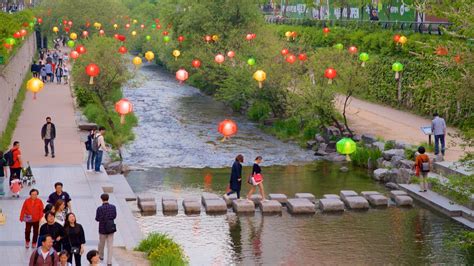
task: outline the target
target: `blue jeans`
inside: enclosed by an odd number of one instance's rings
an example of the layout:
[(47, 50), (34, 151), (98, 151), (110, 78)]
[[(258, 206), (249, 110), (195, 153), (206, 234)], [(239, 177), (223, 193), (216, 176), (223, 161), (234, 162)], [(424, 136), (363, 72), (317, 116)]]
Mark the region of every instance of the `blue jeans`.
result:
[(98, 172), (100, 171), (100, 167), (102, 162), (103, 151), (100, 150), (96, 152), (95, 165), (95, 171)]
[(95, 162), (96, 152), (95, 152), (91, 150), (88, 151), (87, 167), (88, 171), (90, 169), (95, 169)]
[(441, 152), (444, 157), (445, 153), (445, 135), (436, 135), (434, 136), (435, 144), (435, 155), (438, 155), (439, 153), (439, 142), (441, 145)]

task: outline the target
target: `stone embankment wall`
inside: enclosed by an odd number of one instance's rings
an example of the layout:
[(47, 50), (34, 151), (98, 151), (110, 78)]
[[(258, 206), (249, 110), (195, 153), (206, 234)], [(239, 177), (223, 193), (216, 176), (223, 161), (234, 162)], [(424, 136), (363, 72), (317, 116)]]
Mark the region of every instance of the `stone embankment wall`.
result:
[(23, 44), (23, 45), (11, 59), (7, 65), (0, 65), (0, 136), (5, 129), (15, 99), (22, 84), (24, 78), (30, 69), (30, 68), (36, 49), (35, 35), (31, 34)]

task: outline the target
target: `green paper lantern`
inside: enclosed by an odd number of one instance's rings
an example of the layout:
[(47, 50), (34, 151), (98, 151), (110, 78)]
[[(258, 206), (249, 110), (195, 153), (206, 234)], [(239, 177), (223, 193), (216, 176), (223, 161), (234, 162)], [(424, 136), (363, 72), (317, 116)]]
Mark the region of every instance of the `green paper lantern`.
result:
[(30, 22), (29, 25), (30, 28), (33, 28), (34, 26), (34, 22)]
[(338, 44), (334, 45), (335, 48), (339, 50), (343, 50), (344, 47), (342, 43), (336, 43)]
[(146, 35), (146, 40), (149, 41), (151, 40), (151, 36), (150, 35)]
[(16, 44), (16, 40), (13, 38), (8, 38), (5, 40), (5, 44), (6, 43), (10, 45), (15, 45)]
[(255, 65), (256, 61), (254, 58), (250, 58), (247, 60), (247, 64), (251, 66)]
[(156, 28), (156, 24), (152, 24), (151, 26), (154, 30)]
[(75, 46), (75, 42), (73, 40), (69, 40), (67, 43), (68, 47), (73, 48)]
[(164, 36), (163, 39), (164, 42), (167, 43), (170, 41), (170, 37), (168, 36)]
[(396, 72), (398, 72), (403, 71), (404, 67), (403, 64), (402, 64), (399, 62), (395, 62), (392, 66), (392, 70)]
[(339, 153), (347, 156), (347, 159), (350, 160), (349, 158), (349, 154), (351, 154), (355, 152), (356, 150), (356, 144), (352, 139), (348, 138), (343, 138), (336, 143), (336, 148), (338, 152)]
[(365, 62), (369, 60), (369, 56), (368, 53), (361, 53), (359, 56), (359, 58), (362, 62), (362, 67), (365, 67)]

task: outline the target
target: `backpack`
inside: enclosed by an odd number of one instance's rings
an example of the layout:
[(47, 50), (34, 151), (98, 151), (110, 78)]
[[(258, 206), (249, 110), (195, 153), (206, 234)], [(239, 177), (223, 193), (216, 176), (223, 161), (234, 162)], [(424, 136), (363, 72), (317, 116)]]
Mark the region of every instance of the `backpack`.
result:
[(421, 165), (421, 171), (424, 172), (430, 172), (430, 169), (429, 162), (422, 162)]
[(96, 152), (97, 151), (99, 150), (100, 146), (99, 141), (98, 139), (100, 135), (96, 135), (92, 140), (92, 145), (91, 147), (92, 151)]
[(13, 154), (12, 150), (10, 150), (4, 154), (4, 158), (6, 162), (7, 167), (8, 166), (12, 166), (14, 163)]
[[(35, 253), (33, 265), (36, 265), (37, 263), (37, 262), (39, 255), (37, 250), (36, 249)], [(54, 263), (54, 257), (55, 259), (54, 253), (53, 251), (50, 255), (52, 263)]]

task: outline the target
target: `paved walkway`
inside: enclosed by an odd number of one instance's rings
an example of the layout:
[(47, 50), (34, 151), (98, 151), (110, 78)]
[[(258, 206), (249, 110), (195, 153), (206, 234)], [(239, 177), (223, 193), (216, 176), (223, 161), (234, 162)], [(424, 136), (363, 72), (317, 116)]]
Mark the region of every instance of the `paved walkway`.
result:
[[(431, 125), (431, 120), (422, 117), (411, 113), (395, 109), (390, 107), (372, 103), (352, 97), (350, 101), (349, 106), (346, 111), (350, 127), (357, 132), (372, 134), (383, 138), (386, 140), (400, 140), (412, 144), (417, 145), (423, 142), (428, 142), (428, 137), (421, 132), (420, 127)], [(445, 160), (450, 161), (457, 161), (464, 153), (460, 147), (461, 139), (454, 139), (448, 135), (446, 144), (447, 148)], [(345, 97), (340, 94), (336, 99), (336, 105), (342, 112)], [(454, 128), (448, 127), (448, 134), (452, 134), (458, 131)]]

